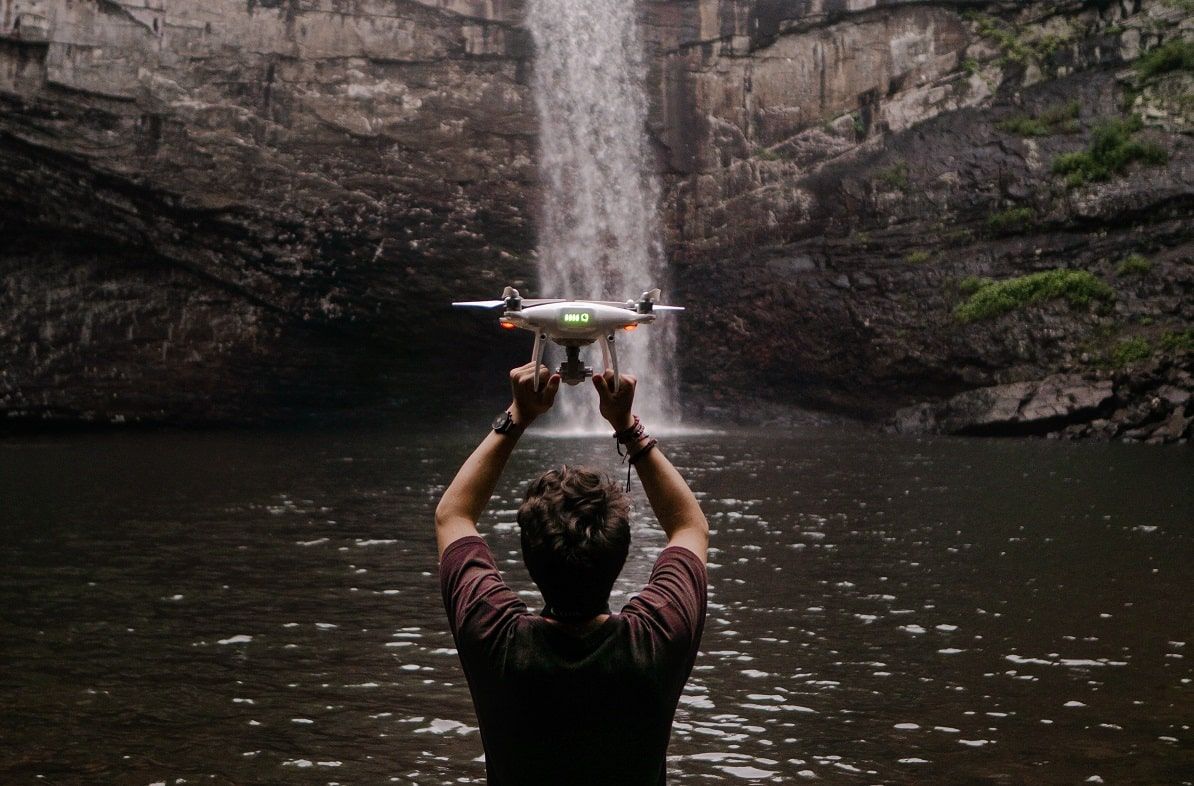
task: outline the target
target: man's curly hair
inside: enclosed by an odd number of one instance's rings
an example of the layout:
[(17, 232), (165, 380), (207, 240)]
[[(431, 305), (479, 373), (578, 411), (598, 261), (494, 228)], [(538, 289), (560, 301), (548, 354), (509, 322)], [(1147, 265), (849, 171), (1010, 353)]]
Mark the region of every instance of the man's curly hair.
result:
[(550, 614), (559, 618), (587, 618), (606, 611), (611, 589), (625, 562), (630, 545), (629, 500), (625, 492), (605, 475), (594, 470), (565, 466), (547, 472), (530, 484), (518, 512), (523, 557), (532, 578), (542, 593)]

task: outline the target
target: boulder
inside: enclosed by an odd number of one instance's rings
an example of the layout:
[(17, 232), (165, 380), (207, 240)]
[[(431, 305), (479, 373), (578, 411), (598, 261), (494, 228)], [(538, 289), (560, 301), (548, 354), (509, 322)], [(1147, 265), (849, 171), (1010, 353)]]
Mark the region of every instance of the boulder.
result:
[[(1113, 382), (1109, 379), (1092, 379), (1073, 374), (1051, 376), (1041, 380), (984, 387), (959, 394), (939, 404), (924, 404), (900, 410), (895, 417), (895, 428), (906, 433), (927, 432), (976, 435), (1014, 435), (1045, 434), (1092, 420), (1114, 400)], [(1084, 429), (1070, 429), (1069, 436), (1083, 436), (1088, 432)]]

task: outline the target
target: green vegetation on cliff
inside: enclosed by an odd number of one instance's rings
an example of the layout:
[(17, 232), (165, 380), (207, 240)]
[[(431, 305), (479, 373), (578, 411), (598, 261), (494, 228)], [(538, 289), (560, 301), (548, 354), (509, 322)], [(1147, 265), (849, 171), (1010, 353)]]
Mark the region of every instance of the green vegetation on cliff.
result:
[(1037, 137), (1065, 133), (1076, 133), (1079, 129), (1077, 121), (1080, 114), (1080, 102), (1075, 100), (1066, 104), (1050, 107), (1036, 115), (1015, 115), (1001, 121), (996, 125), (1000, 130), (1026, 137)]
[(959, 288), (970, 297), (954, 311), (955, 315), (961, 322), (969, 322), (1001, 315), (1034, 303), (1064, 298), (1073, 306), (1085, 306), (1094, 301), (1109, 301), (1114, 298), (1114, 292), (1106, 283), (1087, 271), (1066, 269), (1055, 269), (999, 281), (972, 277), (962, 280)]
[(989, 216), (986, 223), (989, 231), (998, 235), (1013, 234), (1024, 231), (1032, 226), (1036, 214), (1032, 208), (1023, 206), (1004, 209), (994, 213)]
[(901, 160), (896, 162), (889, 166), (876, 172), (875, 177), (876, 182), (882, 184), (892, 190), (906, 191), (910, 186), (908, 166), (906, 162)]
[(1177, 70), (1194, 70), (1194, 41), (1172, 40), (1147, 52), (1138, 59), (1135, 65), (1137, 72), (1146, 79), (1165, 72)]
[(1143, 361), (1151, 357), (1153, 349), (1148, 340), (1142, 337), (1134, 337), (1121, 342), (1112, 350), (1112, 361), (1117, 366), (1124, 366)]
[(1115, 367), (1122, 367), (1148, 360), (1158, 353), (1164, 356), (1170, 356), (1194, 351), (1194, 329), (1187, 329), (1183, 331), (1171, 331), (1161, 334), (1157, 339), (1155, 344), (1146, 337), (1142, 336), (1131, 337), (1119, 342), (1109, 352), (1110, 363)]
[(1194, 352), (1194, 328), (1190, 328), (1183, 331), (1176, 331), (1165, 333), (1161, 338), (1159, 342), (1159, 346), (1161, 350), (1167, 353)]
[(1150, 272), (1152, 268), (1152, 263), (1142, 255), (1134, 253), (1125, 258), (1118, 266), (1116, 272), (1118, 276), (1139, 275), (1144, 275)]
[(1136, 140), (1133, 135), (1142, 128), (1142, 121), (1137, 115), (1127, 119), (1112, 119), (1098, 125), (1094, 130), (1090, 146), (1087, 150), (1064, 154), (1055, 159), (1052, 166), (1053, 174), (1065, 175), (1067, 187), (1075, 187), (1090, 182), (1110, 180), (1112, 176), (1124, 173), (1130, 164), (1137, 161), (1150, 165), (1160, 165), (1167, 162), (1168, 154), (1164, 149), (1154, 144)]
[(1025, 65), (1031, 62), (1044, 60), (1060, 47), (1064, 39), (1052, 34), (1031, 38), (1017, 26), (995, 17), (979, 13), (966, 13), (966, 18), (974, 24), (977, 34), (998, 46), (1002, 52), (1004, 61)]

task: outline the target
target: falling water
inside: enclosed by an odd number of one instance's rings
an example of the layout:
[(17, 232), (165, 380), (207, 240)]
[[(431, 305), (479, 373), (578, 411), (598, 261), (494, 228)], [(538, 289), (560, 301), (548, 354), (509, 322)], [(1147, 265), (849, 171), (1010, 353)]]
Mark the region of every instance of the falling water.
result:
[[(539, 296), (615, 300), (636, 299), (645, 290), (659, 286), (669, 298), (657, 213), (659, 186), (654, 175), (646, 136), (647, 102), (643, 87), (645, 68), (634, 0), (529, 0), (528, 21), (537, 49), (533, 84), (540, 121), (540, 173), (544, 188), (539, 234)], [(640, 378), (635, 410), (653, 424), (669, 423), (674, 417), (674, 315), (668, 313), (647, 329), (618, 335), (617, 346), (621, 370)], [(567, 425), (594, 428), (600, 423), (590, 390), (563, 390), (557, 408)], [(582, 358), (599, 372), (601, 353), (595, 346), (582, 350)], [(553, 361), (562, 357), (562, 349), (553, 345)]]

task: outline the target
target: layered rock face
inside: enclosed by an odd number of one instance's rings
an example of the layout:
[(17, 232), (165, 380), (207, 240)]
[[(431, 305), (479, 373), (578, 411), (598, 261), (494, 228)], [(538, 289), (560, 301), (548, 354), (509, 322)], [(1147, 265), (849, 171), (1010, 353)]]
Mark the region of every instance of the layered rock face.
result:
[(131, 2), (0, 0), (0, 412), (11, 419), (217, 421), (279, 416), (401, 393), (386, 377), (425, 362), (442, 372), (444, 357), (476, 357), (479, 339), (442, 315), (453, 294), (491, 290), (527, 277), (535, 122), (524, 78), (528, 52), (518, 4), (500, 2), (135, 0)]
[[(684, 302), (701, 305), (683, 324), (683, 343), (699, 347), (685, 377), (733, 389), (766, 389), (776, 397), (880, 418), (917, 401), (938, 401), (971, 389), (1018, 383), (1058, 396), (1056, 417), (1012, 419), (995, 429), (962, 422), (963, 408), (918, 407), (919, 417), (901, 417), (903, 428), (966, 433), (1037, 433), (1144, 438), (1177, 417), (1158, 438), (1167, 441), (1190, 436), (1189, 400), (1158, 395), (1157, 389), (1190, 381), (1194, 180), (1190, 140), (1194, 119), (1190, 7), (1179, 2), (994, 4), (814, 3), (710, 3), (657, 6), (662, 54), (654, 76), (660, 101), (656, 133), (668, 163), (674, 262)], [(1061, 371), (1101, 388), (1115, 379), (1113, 394), (1097, 407), (1067, 407), (1059, 386), (1037, 382)], [(1100, 291), (1090, 304), (1079, 294), (1033, 292), (1055, 272), (1070, 269), (1091, 275), (1067, 280)], [(1093, 151), (1074, 165), (1112, 161), (1114, 171), (1066, 171), (1065, 155)], [(1000, 305), (980, 313), (965, 304), (975, 296)]]
[[(466, 370), (499, 344), (481, 320), (463, 320), (440, 306), (458, 294), (481, 297), (511, 281), (533, 292), (536, 120), (527, 84), (532, 60), (520, 3), (476, 0), (249, 0), (240, 3), (175, 0), (0, 0), (0, 411), (9, 419), (221, 421), (287, 414), (400, 394), (409, 369)], [(902, 407), (1063, 373), (1091, 380), (1127, 378), (1148, 365), (1159, 386), (1179, 384), (1190, 363), (1192, 197), (1190, 67), (1179, 55), (1142, 70), (1140, 56), (1192, 35), (1189, 7), (1179, 0), (1129, 2), (937, 3), (852, 0), (660, 0), (641, 7), (650, 57), (651, 132), (666, 188), (663, 210), (678, 299), (690, 307), (680, 334), (689, 391), (705, 400), (744, 388), (786, 401), (885, 419)], [(1090, 304), (1043, 296), (973, 320), (958, 316), (980, 277), (1002, 280), (1062, 268), (1087, 271), (1112, 289)], [(1142, 128), (1122, 122), (1121, 141), (1148, 149), (1103, 180), (1052, 173), (1058, 156), (1089, 149), (1096, 128), (1140, 114)], [(1114, 383), (1110, 401), (1049, 422), (1049, 431), (1130, 437), (1140, 420), (1114, 428), (1088, 425), (1132, 406), (1133, 385)], [(907, 427), (968, 431), (930, 405), (900, 420)], [(1146, 425), (1190, 416), (1188, 399), (1147, 414)], [(494, 366), (522, 355), (508, 343)]]

